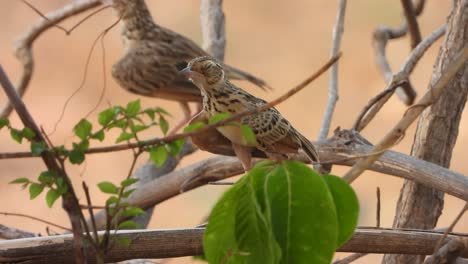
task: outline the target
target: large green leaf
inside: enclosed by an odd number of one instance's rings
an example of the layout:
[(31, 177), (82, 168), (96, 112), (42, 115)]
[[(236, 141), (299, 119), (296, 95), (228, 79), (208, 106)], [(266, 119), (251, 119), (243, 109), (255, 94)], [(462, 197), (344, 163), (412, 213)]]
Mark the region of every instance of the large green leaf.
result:
[(332, 195), (334, 202), (337, 214), (338, 226), (338, 240), (337, 247), (339, 247), (351, 238), (357, 225), (359, 212), (359, 202), (356, 195), (354, 191), (349, 184), (344, 181), (339, 177), (332, 175), (324, 175), (323, 177)]
[(273, 231), (282, 251), (282, 258), (281, 263), (296, 264), (304, 263), (327, 264), (331, 262), (337, 244), (338, 228), (337, 218), (333, 199), (322, 177), (302, 163), (295, 161), (285, 161), (264, 177), (264, 188), (267, 210), (271, 212), (271, 218)]

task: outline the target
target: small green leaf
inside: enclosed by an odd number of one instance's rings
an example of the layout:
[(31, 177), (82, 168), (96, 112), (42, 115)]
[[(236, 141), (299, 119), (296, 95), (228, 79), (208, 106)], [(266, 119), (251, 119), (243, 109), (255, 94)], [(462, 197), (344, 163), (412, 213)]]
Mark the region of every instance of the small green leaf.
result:
[(115, 241), (117, 245), (127, 247), (131, 245), (131, 239), (127, 237), (120, 237)]
[(19, 143), (22, 143), (23, 135), (22, 137), (21, 131), (13, 128), (11, 129), (10, 130), (10, 134), (12, 138), (13, 139)]
[(98, 188), (102, 191), (100, 192), (111, 194), (118, 194), (119, 188), (112, 183), (107, 181), (102, 182), (98, 183)]
[(71, 163), (74, 164), (80, 164), (85, 160), (85, 156), (83, 151), (77, 148), (71, 150), (68, 156)]
[(122, 217), (126, 218), (130, 217), (134, 217), (145, 213), (145, 211), (140, 208), (136, 207), (126, 207), (122, 213)]
[(0, 118), (0, 129), (2, 129), (4, 127), (9, 125), (9, 121), (8, 118), (4, 117), (2, 118)]
[(199, 129), (205, 126), (206, 124), (202, 122), (197, 122), (193, 123), (184, 128), (184, 132), (187, 133), (198, 130)]
[(32, 183), (29, 188), (30, 198), (31, 200), (35, 198), (39, 195), (40, 195), (44, 188), (44, 186), (36, 183)]
[(159, 119), (159, 125), (164, 135), (166, 135), (169, 129), (169, 124), (165, 118), (161, 115)]
[(122, 196), (123, 198), (127, 198), (135, 191), (137, 190), (135, 189), (131, 189), (126, 191), (124, 192), (123, 192)]
[(112, 204), (116, 204), (117, 203), (119, 199), (115, 196), (113, 196), (109, 197), (106, 201), (106, 205), (108, 206)]
[(211, 125), (212, 124), (216, 123), (229, 117), (231, 115), (228, 113), (219, 113), (209, 118), (208, 123), (209, 124)]
[(31, 147), (31, 152), (33, 156), (40, 156), (46, 149), (47, 151), (47, 146), (45, 142), (41, 141), (41, 142), (32, 141), (31, 144), (30, 149)]
[(22, 136), (27, 139), (30, 140), (32, 140), (35, 136), (35, 134), (30, 128), (26, 127), (21, 131)]
[(110, 129), (116, 127), (123, 129), (127, 127), (128, 123), (129, 122), (125, 119), (121, 119), (111, 123), (108, 127), (108, 129)]
[(240, 125), (240, 129), (242, 134), (243, 139), (247, 145), (256, 145), (257, 143), (255, 134), (251, 128), (249, 126), (245, 125)]
[(143, 112), (147, 114), (150, 119), (154, 121), (155, 117), (155, 110), (153, 109), (147, 109)]
[(150, 149), (150, 158), (153, 163), (158, 167), (162, 166), (165, 162), (167, 158), (167, 152), (164, 146), (157, 146)]
[(105, 136), (104, 131), (102, 130), (99, 131), (91, 135), (91, 138), (99, 140), (101, 143), (104, 140)]
[(144, 125), (135, 125), (131, 127), (131, 129), (133, 133), (137, 133), (142, 131), (148, 128), (148, 126)]
[(53, 171), (44, 171), (39, 175), (38, 180), (39, 182), (46, 185), (50, 185), (50, 184), (54, 183), (57, 177), (57, 173)]
[(22, 178), (18, 178), (8, 183), (11, 184), (21, 184), (28, 183), (30, 182), (28, 178), (24, 178), (24, 177)]
[(126, 179), (122, 181), (120, 185), (123, 187), (127, 187), (139, 181), (139, 179), (135, 178), (128, 178), (130, 179)]
[(138, 114), (141, 108), (140, 101), (140, 99), (138, 99), (134, 101), (128, 103), (126, 107), (125, 112), (128, 116), (132, 117)]
[(116, 141), (116, 143), (120, 143), (120, 142), (128, 140), (134, 138), (135, 135), (131, 133), (126, 132), (122, 132), (119, 136)]
[(67, 155), (68, 151), (65, 147), (64, 145), (59, 145), (61, 146), (57, 146), (53, 148), (56, 153), (61, 156)]
[(160, 107), (157, 107), (153, 110), (156, 112), (160, 114), (171, 116), (170, 113), (167, 112), (167, 111)]
[(178, 155), (182, 148), (185, 142), (185, 140), (183, 139), (180, 139), (173, 141), (166, 144), (166, 147), (170, 155), (174, 157), (174, 156)]
[(79, 123), (75, 125), (74, 130), (75, 134), (82, 140), (85, 140), (90, 134), (92, 129), (92, 125), (88, 120), (84, 119), (81, 119)]
[(123, 222), (118, 225), (118, 229), (134, 229), (139, 228), (139, 225), (133, 221), (129, 220)]
[(98, 117), (98, 121), (101, 126), (105, 126), (107, 125), (116, 117), (117, 113), (116, 108), (112, 107), (112, 108), (107, 109), (99, 113)]
[(60, 197), (61, 193), (58, 191), (54, 189), (51, 189), (47, 192), (46, 197), (46, 202), (49, 208), (51, 208), (57, 199)]

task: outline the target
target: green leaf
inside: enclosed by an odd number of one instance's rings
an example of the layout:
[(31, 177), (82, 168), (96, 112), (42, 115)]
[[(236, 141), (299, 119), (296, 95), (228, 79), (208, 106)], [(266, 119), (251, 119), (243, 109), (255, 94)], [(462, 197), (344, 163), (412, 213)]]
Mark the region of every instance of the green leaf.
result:
[(8, 183), (11, 184), (21, 184), (28, 183), (30, 182), (28, 178), (27, 178), (21, 177), (23, 178), (17, 178), (14, 180)]
[(180, 139), (173, 141), (166, 144), (166, 147), (170, 155), (174, 157), (174, 156), (178, 155), (182, 148), (185, 142), (185, 140), (183, 139)]
[(140, 99), (138, 99), (134, 101), (128, 103), (126, 107), (125, 112), (128, 116), (132, 117), (138, 114), (141, 108), (140, 101)]
[(113, 196), (109, 197), (106, 201), (106, 205), (108, 206), (112, 204), (116, 204), (117, 203), (119, 199), (115, 196)]
[(184, 128), (184, 132), (187, 133), (198, 130), (199, 129), (205, 126), (206, 126), (206, 124), (202, 122), (196, 122), (194, 123), (193, 123)]
[(210, 215), (204, 238), (204, 248), (206, 259), (211, 263), (279, 263), (281, 255), (278, 245), (271, 231), (271, 224), (269, 219), (262, 210), (256, 196), (253, 183), (253, 177), (244, 177), (223, 195), (223, 197), (216, 204)]
[(70, 151), (68, 156), (71, 163), (74, 164), (81, 164), (85, 159), (84, 151), (83, 151), (78, 148), (76, 148)]
[(126, 132), (122, 132), (119, 136), (116, 141), (116, 143), (120, 143), (120, 142), (128, 140), (134, 138), (135, 135), (131, 133)]
[(107, 181), (102, 182), (98, 183), (98, 188), (102, 191), (100, 192), (111, 194), (118, 194), (119, 188), (112, 183)]
[(155, 110), (153, 109), (147, 109), (143, 112), (147, 114), (150, 119), (154, 121), (155, 117)]
[(244, 143), (248, 145), (256, 145), (257, 143), (255, 134), (251, 128), (249, 126), (245, 125), (240, 125), (240, 128), (242, 135)]
[(164, 135), (166, 135), (169, 129), (169, 124), (165, 118), (161, 115), (159, 119), (159, 125)]
[(46, 195), (46, 202), (49, 208), (51, 208), (55, 202), (61, 195), (61, 193), (55, 189), (49, 189), (49, 190)]
[(92, 129), (92, 125), (89, 121), (85, 119), (81, 119), (78, 124), (75, 125), (74, 129), (73, 129), (75, 134), (82, 140), (84, 140), (89, 136), (90, 136)]
[(4, 127), (9, 125), (10, 123), (8, 118), (4, 117), (2, 118), (0, 118), (0, 129), (2, 129)]
[(139, 228), (139, 225), (133, 221), (129, 220), (125, 221), (124, 221), (118, 225), (118, 229), (135, 229)]
[(126, 237), (119, 237), (116, 241), (116, 243), (117, 245), (127, 247), (131, 245), (131, 241), (132, 242), (130, 238)]
[(339, 177), (332, 175), (323, 175), (323, 179), (324, 179), (332, 195), (337, 213), (339, 229), (337, 249), (338, 248), (351, 238), (357, 226), (359, 213), (359, 202), (357, 196), (354, 191), (348, 183), (343, 180)]
[(274, 234), (282, 250), (282, 263), (302, 263), (329, 264), (336, 249), (338, 234), (338, 225), (334, 202), (325, 182), (321, 176), (304, 164), (296, 161), (283, 161), (280, 165), (261, 177), (252, 177), (257, 183), (255, 184), (260, 191), (259, 199), (264, 199), (264, 211), (269, 212)]
[(42, 153), (43, 152), (47, 150), (47, 146), (45, 142), (41, 141), (41, 142), (32, 141), (31, 144), (30, 149), (31, 147), (31, 152), (33, 156), (40, 156)]
[(39, 182), (46, 185), (50, 185), (50, 184), (54, 183), (57, 177), (57, 173), (53, 171), (44, 171), (39, 175), (38, 180)]
[(112, 123), (108, 126), (109, 129), (115, 127), (122, 128), (123, 130), (123, 128), (127, 127), (128, 123), (129, 122), (125, 119), (120, 119), (122, 120), (118, 120)]
[(130, 217), (134, 217), (145, 213), (145, 211), (140, 208), (136, 207), (126, 207), (122, 213), (122, 217), (126, 218)]
[(139, 179), (135, 178), (130, 178), (126, 179), (122, 181), (121, 181), (120, 185), (123, 187), (127, 187), (139, 181)]
[(124, 191), (122, 195), (123, 198), (127, 198), (135, 191), (137, 190), (135, 189), (129, 189), (131, 190)]
[(102, 130), (99, 131), (91, 135), (91, 138), (99, 140), (101, 143), (104, 140), (105, 136), (104, 131)]
[(219, 113), (209, 118), (208, 123), (209, 124), (211, 125), (212, 124), (216, 123), (225, 119), (229, 117), (231, 115), (228, 113)]
[(44, 188), (44, 186), (36, 183), (31, 183), (29, 189), (30, 198), (31, 200), (35, 198), (39, 195), (40, 195)]
[(31, 140), (35, 137), (35, 133), (29, 128), (28, 127), (24, 127), (22, 131), (21, 132), (22, 136), (27, 139), (30, 140)]
[(13, 128), (10, 129), (10, 134), (12, 138), (13, 139), (19, 143), (22, 143), (23, 135), (22, 137), (21, 131)]
[(142, 131), (148, 128), (148, 126), (144, 125), (133, 125), (132, 127), (131, 125), (131, 130), (133, 133), (137, 133)]
[(158, 167), (162, 166), (165, 162), (167, 158), (167, 152), (164, 146), (157, 146), (150, 149), (150, 158), (153, 163)]
[(105, 110), (99, 113), (98, 117), (98, 121), (101, 126), (105, 126), (109, 124), (117, 115), (117, 113), (116, 108), (112, 107), (110, 108)]
[(153, 110), (156, 112), (160, 114), (167, 115), (167, 116), (171, 116), (170, 113), (169, 113), (164, 109), (160, 107), (157, 107)]

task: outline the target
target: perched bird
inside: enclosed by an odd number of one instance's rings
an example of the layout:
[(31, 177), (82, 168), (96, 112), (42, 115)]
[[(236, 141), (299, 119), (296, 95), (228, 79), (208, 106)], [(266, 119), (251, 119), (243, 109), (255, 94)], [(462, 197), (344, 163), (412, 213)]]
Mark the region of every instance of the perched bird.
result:
[[(178, 74), (178, 71), (186, 66), (188, 61), (196, 57), (209, 55), (195, 43), (189, 39), (177, 33), (156, 24), (143, 0), (100, 0), (104, 3), (110, 3), (121, 20), (122, 29), (121, 36), (126, 54), (112, 67), (112, 74), (121, 87), (133, 93), (145, 96), (162, 98), (179, 102), (184, 110), (185, 121), (189, 120), (191, 115), (187, 102), (196, 102), (201, 103), (201, 96), (199, 90), (190, 82)], [(222, 65), (225, 69), (227, 77), (233, 79), (246, 80), (264, 89), (269, 87), (264, 81), (250, 74), (227, 65)]]
[[(280, 113), (276, 108), (268, 108), (270, 109), (240, 118), (239, 123), (250, 127), (253, 131), (256, 137), (256, 143), (247, 143), (243, 137), (240, 127), (235, 125), (229, 125), (218, 127), (217, 130), (232, 143), (233, 150), (242, 163), (246, 171), (250, 170), (251, 166), (251, 157), (252, 151), (261, 150), (270, 158), (278, 160), (287, 158), (288, 154), (298, 153), (299, 148), (303, 150), (312, 162), (318, 162), (318, 155), (312, 143), (295, 129)], [(221, 113), (227, 113), (234, 114), (254, 109), (266, 104), (267, 102), (250, 94), (229, 82), (222, 64), (209, 57), (198, 57), (189, 62), (187, 67), (180, 72), (194, 83), (200, 90), (203, 97), (203, 109), (200, 114), (202, 117), (211, 116)]]

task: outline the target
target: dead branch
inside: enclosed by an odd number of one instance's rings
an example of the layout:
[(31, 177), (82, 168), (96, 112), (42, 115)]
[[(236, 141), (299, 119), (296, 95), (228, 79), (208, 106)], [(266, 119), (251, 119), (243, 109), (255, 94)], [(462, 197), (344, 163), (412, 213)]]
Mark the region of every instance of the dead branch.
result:
[[(327, 104), (324, 114), (321, 127), (318, 138), (319, 141), (326, 139), (329, 133), (330, 128), (333, 115), (338, 99), (338, 64), (334, 64), (331, 68), (330, 73), (329, 86), (329, 90)], [(331, 57), (337, 56), (340, 50), (341, 42), (342, 37), (344, 32), (344, 24), (347, 0), (340, 0), (335, 24), (333, 31)]]
[[(147, 230), (118, 231), (116, 239), (123, 237), (129, 238), (132, 242), (130, 246), (116, 246), (108, 250), (104, 258), (106, 262), (111, 262), (139, 258), (161, 258), (202, 255), (202, 244), (203, 228), (194, 228), (193, 229)], [(436, 242), (442, 235), (436, 232), (400, 231), (393, 231), (374, 229), (368, 229), (362, 230), (358, 229), (350, 240), (337, 251), (344, 252), (377, 253), (428, 254), (432, 251)], [(44, 237), (16, 240), (0, 241), (0, 263), (8, 263), (24, 261), (30, 263), (68, 263), (72, 260), (71, 247), (72, 239), (71, 235), (60, 235), (58, 236)], [(468, 236), (453, 234), (447, 239), (457, 239), (468, 244)], [(460, 253), (460, 257), (468, 257), (468, 251), (465, 247)], [(96, 260), (89, 258), (90, 263)]]
[(424, 262), (424, 264), (438, 264), (455, 263), (455, 262), (460, 255), (465, 249), (466, 247), (462, 241), (455, 238), (449, 240), (439, 249), (431, 256), (427, 258)]
[(348, 256), (342, 259), (337, 260), (332, 263), (334, 264), (347, 264), (351, 263), (356, 260), (362, 257), (367, 255), (367, 253), (355, 253), (353, 254)]
[[(47, 14), (47, 19), (42, 18), (26, 32), (21, 36), (17, 40), (14, 47), (15, 54), (24, 69), (16, 86), (16, 92), (22, 97), (26, 90), (32, 77), (34, 66), (34, 62), (32, 48), (33, 43), (43, 32), (69, 17), (73, 16), (100, 5), (100, 0), (78, 0), (58, 10), (56, 10)], [(8, 103), (0, 112), (0, 117), (7, 117), (13, 109), (12, 104)]]
[[(402, 118), (389, 133), (387, 133), (381, 141), (374, 147), (373, 151), (378, 152), (386, 149), (391, 146), (403, 136), (407, 128), (412, 124), (425, 108), (433, 104), (444, 90), (449, 82), (459, 71), (464, 65), (468, 57), (468, 47), (465, 46), (457, 55), (450, 65), (446, 68), (444, 72), (429, 91), (422, 97), (416, 105), (409, 108)], [(369, 167), (369, 165), (376, 161), (381, 154), (377, 154), (359, 161), (346, 174), (343, 178), (351, 183), (365, 170)]]
[(387, 86), (383, 91), (369, 101), (369, 102), (363, 109), (353, 125), (353, 129), (357, 131), (362, 131), (372, 120), (384, 105), (390, 98), (401, 83), (408, 82), (410, 76), (419, 61), (433, 43), (445, 34), (446, 28), (446, 24), (432, 33), (425, 39), (419, 43), (417, 47), (413, 49), (402, 65), (398, 73), (394, 74), (391, 76)]
[(35, 237), (39, 235), (28, 231), (21, 230), (16, 228), (10, 227), (0, 224), (0, 238), (3, 239), (15, 239), (24, 238)]
[(223, 12), (222, 7), (223, 0), (201, 0), (200, 11), (201, 27), (203, 39), (203, 49), (220, 61), (224, 61), (225, 47), (225, 17)]

